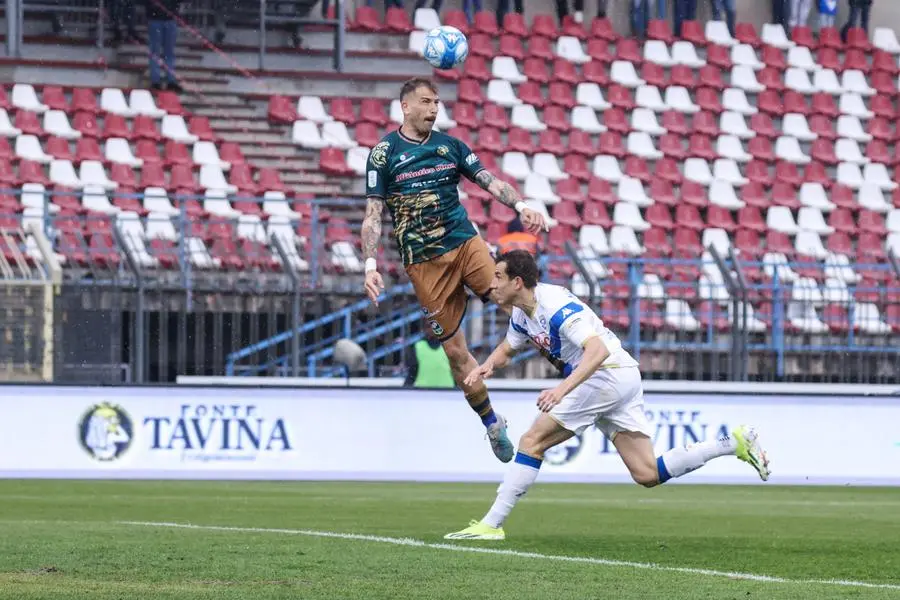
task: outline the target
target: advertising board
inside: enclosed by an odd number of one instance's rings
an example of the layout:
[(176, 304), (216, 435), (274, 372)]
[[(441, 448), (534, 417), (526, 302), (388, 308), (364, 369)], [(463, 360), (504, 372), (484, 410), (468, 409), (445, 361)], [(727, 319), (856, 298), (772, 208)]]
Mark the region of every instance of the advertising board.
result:
[[(213, 387), (113, 388), (5, 386), (0, 402), (0, 477), (322, 480), (500, 481), (506, 467), (492, 455), (482, 426), (458, 392), (385, 389), (258, 389)], [(772, 484), (900, 484), (900, 399), (888, 397), (796, 396), (724, 394), (648, 393), (646, 408), (658, 454), (672, 447), (716, 437), (743, 423), (757, 425), (771, 458)], [(541, 481), (622, 482), (631, 480), (611, 444), (593, 428), (546, 454)], [(509, 419), (511, 438), (516, 442), (537, 414), (534, 391), (493, 391), (493, 405)], [(760, 483), (750, 466), (725, 456), (678, 481), (686, 483)]]

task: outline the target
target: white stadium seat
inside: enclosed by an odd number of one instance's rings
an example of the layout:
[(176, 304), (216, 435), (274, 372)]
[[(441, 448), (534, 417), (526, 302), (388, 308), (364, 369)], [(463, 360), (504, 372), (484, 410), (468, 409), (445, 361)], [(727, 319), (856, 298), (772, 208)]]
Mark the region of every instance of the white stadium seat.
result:
[(646, 207), (654, 203), (654, 200), (648, 196), (641, 181), (635, 178), (623, 174), (618, 183), (618, 195), (620, 200), (627, 203), (633, 204), (639, 207)]
[(682, 86), (670, 86), (666, 89), (665, 96), (665, 103), (667, 108), (676, 111), (687, 114), (693, 114), (700, 111), (700, 107), (694, 103), (688, 90)]
[(893, 177), (889, 174), (885, 165), (880, 163), (869, 163), (864, 166), (862, 173), (862, 178), (866, 184), (873, 184), (886, 191), (892, 191), (897, 189), (898, 185), (893, 179)]
[(101, 93), (100, 104), (102, 110), (125, 117), (132, 117), (136, 115), (136, 112), (130, 108), (121, 89), (117, 88), (104, 88)]
[(614, 253), (622, 253), (634, 256), (643, 255), (644, 249), (640, 244), (637, 238), (634, 230), (629, 227), (616, 225), (612, 229), (610, 235), (610, 250)]
[(36, 92), (31, 84), (18, 83), (13, 86), (11, 99), (13, 106), (20, 109), (37, 113), (43, 113), (50, 108), (41, 102), (38, 97)]
[(837, 208), (828, 198), (826, 191), (821, 183), (806, 182), (801, 185), (799, 196), (800, 202), (805, 206), (815, 208), (823, 212), (829, 212)]
[(510, 82), (516, 84), (524, 83), (528, 78), (520, 72), (517, 64), (514, 58), (506, 56), (498, 56), (493, 59), (492, 66), (492, 77), (496, 79), (502, 79)]
[(713, 182), (713, 176), (708, 162), (703, 159), (694, 157), (686, 159), (684, 165), (684, 178), (688, 180), (693, 181), (708, 186)]
[(858, 142), (866, 143), (872, 140), (872, 135), (865, 131), (859, 119), (856, 116), (842, 115), (838, 118), (837, 125), (837, 133), (838, 137), (854, 140)]
[(513, 106), (511, 116), (511, 124), (531, 132), (538, 132), (546, 130), (547, 126), (538, 117), (534, 106), (526, 104)]
[(173, 241), (177, 240), (178, 236), (173, 224), (168, 214), (155, 212), (151, 212), (147, 215), (146, 236), (147, 240), (158, 239), (163, 239)]
[(642, 217), (639, 207), (637, 205), (626, 202), (620, 202), (615, 205), (613, 213), (613, 220), (615, 224), (627, 227), (635, 231), (642, 232), (650, 228), (650, 224)]
[(539, 201), (543, 204), (553, 204), (557, 203), (561, 200), (554, 192), (549, 180), (544, 175), (533, 172), (526, 177), (523, 187), (524, 197), (528, 200), (532, 200)]
[(592, 168), (593, 175), (600, 179), (614, 183), (618, 183), (623, 176), (620, 168), (618, 159), (614, 156), (602, 155), (594, 157)]
[(230, 170), (231, 165), (229, 162), (221, 160), (217, 150), (216, 146), (213, 142), (203, 141), (198, 141), (193, 145), (192, 154), (193, 162), (198, 165), (215, 165), (219, 167), (224, 171)]
[(863, 96), (870, 96), (875, 95), (876, 91), (869, 84), (864, 73), (858, 70), (849, 69), (842, 72), (841, 86), (845, 91), (859, 94)]
[(753, 157), (744, 149), (740, 138), (732, 135), (720, 135), (717, 140), (716, 150), (718, 155), (725, 158), (729, 158), (738, 162), (749, 162)]
[(790, 235), (795, 235), (800, 231), (794, 220), (793, 214), (789, 208), (784, 206), (772, 206), (767, 209), (767, 215), (766, 224), (769, 229)]
[(180, 214), (180, 210), (172, 204), (165, 189), (157, 187), (149, 187), (144, 189), (143, 207), (149, 212), (176, 216)]
[(82, 136), (81, 132), (73, 129), (66, 114), (62, 111), (58, 110), (49, 110), (44, 113), (43, 124), (43, 128), (48, 134), (66, 139), (77, 139)]
[(676, 64), (670, 55), (667, 45), (663, 41), (655, 40), (648, 40), (644, 43), (643, 50), (643, 57), (645, 61), (650, 62), (668, 68)]
[(762, 25), (761, 34), (761, 39), (763, 43), (783, 50), (787, 50), (796, 44), (789, 39), (783, 27), (777, 24), (766, 23)]
[(889, 28), (879, 27), (874, 30), (873, 45), (878, 48), (892, 54), (900, 54), (900, 44), (893, 29)]
[(593, 134), (598, 134), (607, 131), (607, 127), (598, 120), (597, 114), (594, 108), (587, 106), (577, 106), (573, 108), (571, 116), (571, 121), (573, 128), (578, 129)]
[(756, 132), (748, 127), (745, 117), (740, 113), (729, 111), (725, 111), (720, 115), (719, 128), (721, 131), (737, 137), (741, 139), (750, 139), (756, 137)]
[(836, 141), (834, 149), (838, 161), (843, 162), (848, 162), (858, 164), (864, 164), (869, 162), (868, 158), (864, 156), (857, 142), (850, 139), (840, 139)]
[(762, 70), (766, 65), (758, 59), (755, 49), (751, 45), (741, 43), (731, 47), (731, 60), (734, 66), (744, 66), (754, 70)]
[(223, 190), (228, 193), (234, 194), (238, 191), (236, 186), (228, 184), (221, 169), (215, 165), (202, 165), (200, 169), (200, 186), (206, 190)]
[(830, 69), (820, 69), (813, 74), (813, 85), (815, 92), (820, 92), (836, 96), (841, 94), (845, 91), (841, 85), (836, 73)]
[(576, 102), (580, 105), (588, 106), (596, 110), (605, 110), (613, 107), (610, 103), (606, 101), (598, 84), (591, 82), (582, 82), (577, 85), (576, 90)]
[(216, 216), (228, 218), (238, 218), (242, 213), (234, 209), (227, 198), (227, 192), (223, 189), (207, 189), (205, 193), (205, 199), (203, 205), (204, 210)]
[[(631, 126), (633, 130), (647, 133), (648, 135), (660, 136), (666, 134), (666, 129), (661, 126), (656, 116), (655, 112), (649, 109), (641, 108), (637, 108), (632, 112), (631, 119)], [(573, 114), (573, 122), (576, 121)]]
[(161, 118), (166, 115), (166, 111), (158, 108), (152, 95), (149, 90), (143, 89), (132, 89), (129, 95), (129, 104), (132, 110), (138, 115), (142, 115), (157, 119)]
[(816, 89), (811, 80), (807, 70), (794, 67), (789, 67), (785, 73), (785, 86), (789, 89), (807, 95), (814, 93)]
[(348, 149), (346, 160), (348, 166), (352, 171), (358, 175), (364, 175), (366, 172), (366, 166), (368, 155), (372, 149), (361, 145)]
[(656, 86), (644, 85), (638, 88), (635, 95), (635, 101), (637, 106), (647, 108), (659, 112), (665, 112), (669, 108), (663, 100), (659, 89)]
[(860, 207), (869, 210), (880, 213), (886, 213), (893, 207), (885, 200), (883, 190), (877, 185), (867, 183), (860, 186), (857, 197)]
[(507, 152), (502, 156), (501, 171), (520, 181), (524, 181), (532, 171), (526, 155), (521, 152)]
[(710, 186), (708, 194), (710, 203), (732, 210), (737, 210), (744, 207), (745, 203), (738, 198), (733, 186), (729, 182), (715, 179)]
[(560, 36), (557, 41), (556, 54), (564, 59), (577, 64), (582, 64), (590, 61), (591, 57), (585, 54), (579, 39), (571, 36)]
[(687, 302), (681, 299), (673, 298), (669, 298), (666, 302), (665, 323), (671, 328), (677, 331), (695, 332), (699, 330), (701, 326), (700, 322), (695, 318)]
[(563, 179), (567, 179), (569, 175), (560, 169), (556, 156), (551, 153), (536, 153), (533, 158), (533, 171), (545, 177), (551, 181), (558, 181)]
[(859, 189), (864, 183), (861, 169), (858, 165), (850, 163), (839, 163), (837, 167), (836, 178), (838, 183), (854, 189)]
[(613, 82), (629, 88), (637, 88), (647, 83), (639, 77), (633, 63), (626, 61), (614, 61), (611, 66), (610, 73), (610, 77)]
[(105, 141), (104, 148), (104, 155), (106, 160), (112, 163), (126, 164), (132, 167), (139, 168), (143, 165), (143, 160), (135, 157), (127, 140), (123, 138), (109, 138)]
[(642, 132), (632, 132), (628, 134), (626, 145), (628, 153), (649, 160), (657, 160), (663, 157), (663, 153), (656, 148), (652, 139), (648, 133)]
[(725, 22), (721, 21), (710, 20), (706, 22), (704, 35), (709, 43), (729, 47), (733, 46), (739, 43), (731, 34)]
[(416, 30), (430, 31), (435, 28), (439, 27), (441, 23), (438, 13), (432, 8), (416, 8), (414, 15), (414, 20), (413, 24)]
[(706, 65), (706, 61), (698, 56), (695, 46), (690, 41), (679, 40), (674, 43), (671, 50), (673, 63), (687, 66), (693, 68), (698, 69)]
[(99, 161), (91, 160), (86, 160), (81, 162), (79, 169), (79, 178), (83, 186), (99, 186), (109, 190), (113, 190), (117, 188), (118, 184), (107, 177), (103, 164)]
[(787, 58), (787, 62), (788, 66), (812, 72), (822, 68), (815, 60), (809, 48), (802, 46), (794, 46), (788, 51)]
[(161, 133), (163, 137), (185, 144), (194, 144), (199, 138), (195, 135), (190, 133), (182, 116), (178, 115), (167, 115), (162, 118), (161, 125)]
[(301, 119), (313, 122), (319, 124), (332, 121), (333, 119), (327, 112), (321, 99), (317, 96), (301, 96), (298, 100), (296, 109), (298, 115)]
[[(350, 135), (344, 122), (334, 121), (332, 122), (327, 122), (322, 125), (321, 134), (323, 142), (332, 147), (347, 150), (357, 146), (358, 144)], [(196, 150), (198, 144), (203, 142), (199, 142), (194, 146)], [(196, 158), (194, 162), (201, 163)], [(229, 164), (223, 161), (219, 164)]]
[(83, 187), (82, 183), (75, 171), (74, 167), (70, 161), (62, 159), (52, 160), (50, 164), (49, 178), (52, 182), (60, 187), (79, 188)]
[(49, 164), (53, 159), (53, 157), (45, 153), (38, 138), (33, 135), (21, 135), (16, 138), (15, 149), (16, 156), (23, 159), (39, 162), (45, 164)]
[(298, 120), (293, 123), (292, 130), (292, 142), (305, 148), (316, 149), (326, 148), (329, 144), (322, 139), (318, 126), (314, 122), (303, 120)]
[(811, 142), (818, 138), (817, 134), (811, 131), (810, 127), (805, 115), (797, 113), (786, 113), (783, 118), (782, 126), (784, 134), (795, 138), (802, 141)]
[(873, 117), (874, 113), (867, 108), (863, 99), (859, 94), (853, 93), (844, 93), (840, 95), (839, 104), (839, 109), (842, 114), (848, 115), (867, 120)]
[(796, 164), (807, 164), (811, 162), (811, 158), (803, 152), (797, 139), (789, 136), (781, 136), (776, 140), (775, 147), (775, 154), (778, 159), (787, 161)]
[(740, 169), (736, 162), (730, 159), (719, 158), (715, 160), (713, 168), (713, 176), (715, 180), (727, 183), (734, 187), (740, 187), (748, 184), (749, 180), (742, 174)]
[(743, 90), (734, 88), (729, 88), (723, 91), (722, 102), (724, 110), (736, 112), (745, 115), (752, 115), (757, 114), (758, 109), (750, 104)]
[(517, 96), (510, 82), (502, 79), (493, 79), (488, 83), (487, 92), (487, 99), (492, 102), (501, 106), (507, 107), (511, 107), (522, 103), (521, 99)]
[(23, 133), (19, 129), (13, 126), (13, 125), (5, 108), (0, 108), (0, 137), (15, 137)]
[(806, 206), (799, 208), (797, 225), (801, 230), (814, 232), (821, 235), (826, 235), (834, 233), (834, 228), (827, 224), (821, 211), (816, 208)]

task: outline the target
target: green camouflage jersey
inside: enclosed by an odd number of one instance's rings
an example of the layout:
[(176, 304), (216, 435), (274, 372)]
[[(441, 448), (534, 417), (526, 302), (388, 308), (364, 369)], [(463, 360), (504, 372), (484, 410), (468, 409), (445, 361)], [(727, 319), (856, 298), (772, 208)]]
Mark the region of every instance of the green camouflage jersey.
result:
[(461, 245), (477, 233), (459, 199), (457, 188), (461, 174), (472, 180), (483, 168), (477, 156), (462, 142), (446, 134), (434, 131), (424, 142), (412, 141), (397, 130), (388, 134), (369, 153), (366, 172), (366, 196), (383, 198), (390, 210), (402, 260), (407, 265), (428, 261), (444, 254)]

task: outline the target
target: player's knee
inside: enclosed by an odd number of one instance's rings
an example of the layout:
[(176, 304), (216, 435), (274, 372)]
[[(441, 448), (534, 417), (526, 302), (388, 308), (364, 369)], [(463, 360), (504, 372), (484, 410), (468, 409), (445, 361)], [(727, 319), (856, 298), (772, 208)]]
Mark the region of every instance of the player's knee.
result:
[(631, 470), (631, 474), (633, 479), (637, 484), (647, 488), (654, 487), (659, 483), (658, 473), (655, 466), (651, 468), (648, 464)]

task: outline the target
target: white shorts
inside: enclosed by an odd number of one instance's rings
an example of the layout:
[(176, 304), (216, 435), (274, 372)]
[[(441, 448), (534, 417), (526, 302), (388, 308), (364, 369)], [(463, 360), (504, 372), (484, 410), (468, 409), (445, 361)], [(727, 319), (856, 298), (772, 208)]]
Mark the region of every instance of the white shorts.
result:
[(619, 431), (630, 431), (642, 433), (652, 438), (652, 431), (645, 415), (643, 393), (639, 368), (635, 367), (627, 367), (600, 370), (566, 396), (548, 413), (563, 427), (577, 434), (582, 433), (587, 427), (594, 425), (611, 441)]

